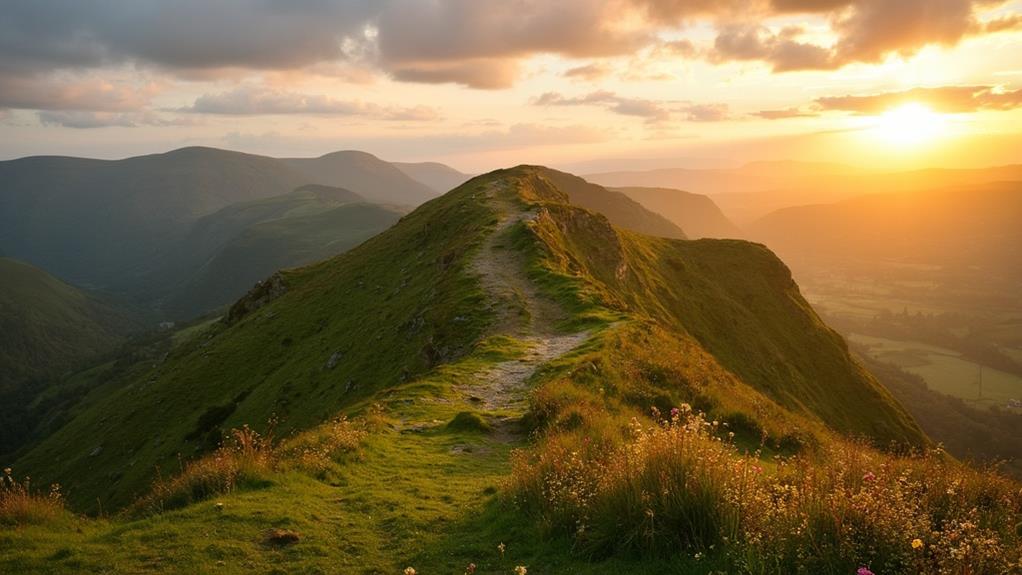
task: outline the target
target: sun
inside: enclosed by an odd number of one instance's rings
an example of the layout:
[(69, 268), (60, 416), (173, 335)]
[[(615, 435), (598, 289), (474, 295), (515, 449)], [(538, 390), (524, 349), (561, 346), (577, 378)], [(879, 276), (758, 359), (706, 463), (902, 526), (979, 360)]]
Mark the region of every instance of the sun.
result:
[(937, 140), (944, 134), (946, 121), (943, 115), (935, 112), (926, 105), (916, 102), (909, 102), (887, 111), (877, 117), (871, 131), (880, 139), (892, 145), (900, 147), (917, 147)]

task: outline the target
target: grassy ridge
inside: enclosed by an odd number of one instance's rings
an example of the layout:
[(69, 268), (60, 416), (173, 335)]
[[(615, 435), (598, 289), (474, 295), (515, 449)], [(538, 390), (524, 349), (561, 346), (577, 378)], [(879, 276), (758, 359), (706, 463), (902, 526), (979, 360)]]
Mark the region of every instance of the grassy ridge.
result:
[(925, 442), (922, 432), (895, 400), (852, 358), (843, 339), (824, 324), (800, 294), (785, 265), (763, 246), (736, 240), (679, 241), (647, 237), (613, 228), (605, 219), (562, 202), (543, 170), (535, 170), (524, 185), (534, 188), (533, 197), (544, 209), (530, 229), (541, 243), (540, 277), (551, 274), (574, 279), (575, 287), (561, 279), (576, 307), (597, 302), (642, 317), (695, 339), (720, 364), (750, 386), (792, 412), (808, 416), (840, 432), (865, 435), (879, 442), (897, 441), (920, 445)]
[(67, 493), (70, 502), (92, 510), (100, 498), (108, 509), (127, 504), (147, 486), (156, 468), (177, 469), (177, 453), (187, 458), (215, 446), (221, 429), (246, 423), (261, 427), (275, 414), (283, 431), (308, 427), (331, 418), (337, 411), (379, 390), (415, 377), (466, 352), (484, 327), (488, 316), (478, 284), (464, 269), (468, 256), (494, 218), (486, 205), (474, 199), (475, 185), (470, 183), (407, 216), (391, 230), (336, 258), (278, 276), (287, 294), (230, 325), (216, 324), (176, 347), (167, 357), (148, 364), (134, 377), (90, 400), (89, 406), (17, 463), (41, 479), (75, 486)]
[[(463, 572), (471, 561), (480, 573), (508, 573), (521, 564), (532, 573), (698, 573), (751, 564), (701, 546), (720, 533), (711, 526), (679, 544), (658, 534), (684, 534), (669, 514), (691, 511), (694, 518), (732, 513), (709, 489), (699, 508), (666, 496), (650, 508), (640, 488), (654, 485), (656, 493), (683, 493), (687, 484), (648, 461), (618, 467), (600, 508), (603, 541), (631, 533), (638, 546), (594, 545), (542, 514), (547, 493), (521, 489), (522, 483), (543, 486), (552, 475), (528, 463), (566, 446), (587, 455), (577, 477), (600, 477), (594, 470), (630, 452), (634, 419), (649, 426), (651, 406), (665, 413), (687, 401), (734, 431), (725, 450), (705, 436), (722, 478), (733, 462), (777, 474), (778, 455), (813, 464), (837, 443), (824, 413), (840, 410), (808, 392), (841, 375), (839, 393), (862, 393), (862, 401), (884, 402), (859, 373), (844, 374), (843, 347), (806, 307), (782, 265), (760, 246), (738, 242), (680, 242), (647, 238), (615, 229), (604, 218), (566, 204), (568, 198), (539, 168), (521, 167), (480, 177), (409, 215), (388, 232), (335, 259), (278, 275), (235, 305), (229, 320), (182, 334), (164, 361), (150, 356), (126, 366), (123, 378), (86, 397), (73, 420), (15, 466), (44, 485), (58, 472), (76, 509), (88, 508), (96, 495), (111, 509), (144, 492), (156, 463), (170, 476), (179, 468), (175, 452), (193, 461), (221, 430), (248, 424), (260, 430), (271, 413), (279, 416), (278, 437), (306, 428), (319, 435), (340, 412), (352, 417), (382, 403), (387, 421), (367, 436), (358, 456), (332, 462), (313, 473), (286, 465), (212, 500), (191, 496), (183, 507), (149, 516), (94, 520), (69, 517), (0, 534), (0, 567), (15, 572), (59, 572), (107, 569), (132, 572), (320, 572), (393, 573), (412, 565), (421, 572)], [(490, 303), (466, 265), (497, 219), (479, 192), (485, 185), (498, 185), (529, 211), (507, 244), (523, 253), (532, 279), (570, 312), (561, 329), (590, 329), (588, 342), (545, 365), (528, 383), (534, 391), (528, 407), (483, 414), (471, 397), (478, 373), (528, 354), (528, 344), (508, 336), (489, 336)], [(869, 416), (886, 422), (880, 428), (850, 429), (880, 439), (923, 440), (893, 402)], [(757, 368), (794, 358), (810, 344), (834, 361), (797, 363), (791, 372)], [(783, 563), (759, 563), (758, 573), (797, 572), (797, 559), (782, 555)], [(268, 529), (285, 529), (301, 534), (296, 544), (280, 545), (267, 541)], [(489, 423), (497, 415), (520, 419), (529, 437)], [(666, 528), (643, 532), (647, 508), (667, 517)], [(772, 341), (771, 321), (807, 332)], [(803, 388), (793, 399), (783, 394), (785, 377)], [(855, 545), (835, 562), (868, 558)], [(892, 460), (863, 446), (876, 466)], [(558, 507), (570, 524), (575, 507)], [(677, 470), (689, 473), (692, 459), (683, 459)], [(678, 444), (665, 440), (659, 444), (668, 454)]]

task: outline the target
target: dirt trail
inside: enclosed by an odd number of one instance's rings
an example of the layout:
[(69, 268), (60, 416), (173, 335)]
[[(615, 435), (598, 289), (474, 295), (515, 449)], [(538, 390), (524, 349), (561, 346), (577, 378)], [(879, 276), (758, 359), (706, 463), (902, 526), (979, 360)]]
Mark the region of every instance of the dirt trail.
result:
[(470, 386), (464, 386), (461, 390), (487, 411), (519, 410), (523, 411), (527, 404), (528, 380), (542, 364), (568, 353), (585, 341), (590, 335), (588, 331), (566, 334), (557, 332), (556, 324), (567, 317), (559, 305), (542, 295), (526, 275), (525, 262), (520, 253), (510, 247), (509, 233), (515, 224), (536, 217), (535, 212), (527, 211), (513, 201), (513, 192), (495, 184), (486, 190), (487, 200), (498, 210), (500, 219), (496, 230), (488, 236), (472, 264), (475, 272), (479, 274), (484, 290), (493, 297), (498, 317), (495, 334), (513, 336), (527, 345), (528, 349), (523, 358), (497, 363), (476, 375), (477, 382)]

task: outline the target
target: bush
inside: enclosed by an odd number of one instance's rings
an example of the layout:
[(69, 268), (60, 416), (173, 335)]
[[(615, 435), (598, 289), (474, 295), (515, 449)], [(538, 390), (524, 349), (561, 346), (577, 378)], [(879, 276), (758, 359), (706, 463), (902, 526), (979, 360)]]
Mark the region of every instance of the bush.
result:
[(629, 440), (613, 448), (588, 442), (580, 434), (551, 434), (533, 455), (516, 452), (508, 490), (519, 507), (536, 516), (544, 527), (572, 536), (578, 549), (593, 557), (625, 552), (637, 555), (668, 555), (680, 552), (712, 555), (732, 572), (761, 573), (850, 573), (862, 565), (884, 573), (1004, 573), (1018, 564), (1022, 540), (1016, 530), (1022, 499), (1017, 484), (995, 473), (976, 471), (960, 465), (938, 451), (899, 456), (882, 453), (862, 444), (838, 440), (817, 455), (779, 456), (766, 462), (758, 454), (742, 455), (733, 443), (733, 435), (725, 425), (682, 410), (650, 426), (634, 420)]
[(269, 482), (277, 457), (270, 438), (262, 436), (247, 426), (240, 429), (232, 430), (230, 439), (213, 453), (187, 464), (180, 474), (170, 479), (157, 478), (150, 493), (135, 503), (131, 510), (138, 512), (157, 513), (182, 507), (191, 503), (234, 491), (239, 485)]
[(25, 477), (23, 481), (19, 482), (13, 477), (11, 468), (5, 468), (0, 479), (0, 524), (9, 525), (17, 525), (45, 523), (58, 517), (64, 511), (64, 501), (58, 484), (53, 484), (48, 493), (33, 493), (31, 489), (31, 482), (29, 477)]

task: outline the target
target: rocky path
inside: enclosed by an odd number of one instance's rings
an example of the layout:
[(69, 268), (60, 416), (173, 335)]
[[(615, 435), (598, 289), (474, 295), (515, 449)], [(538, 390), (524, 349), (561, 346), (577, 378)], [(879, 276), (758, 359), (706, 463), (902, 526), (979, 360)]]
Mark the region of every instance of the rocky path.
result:
[(535, 217), (535, 213), (526, 210), (511, 199), (513, 192), (497, 187), (492, 187), (486, 191), (488, 201), (498, 210), (500, 219), (495, 231), (489, 235), (473, 262), (473, 270), (479, 274), (483, 287), (493, 298), (498, 314), (496, 334), (513, 337), (524, 343), (528, 349), (523, 357), (494, 364), (476, 375), (474, 384), (461, 389), (486, 411), (524, 411), (527, 404), (528, 389), (527, 382), (540, 366), (569, 352), (585, 341), (590, 334), (586, 331), (565, 334), (556, 330), (556, 325), (567, 316), (557, 303), (542, 295), (526, 275), (525, 262), (520, 253), (511, 248), (509, 234), (515, 224)]

